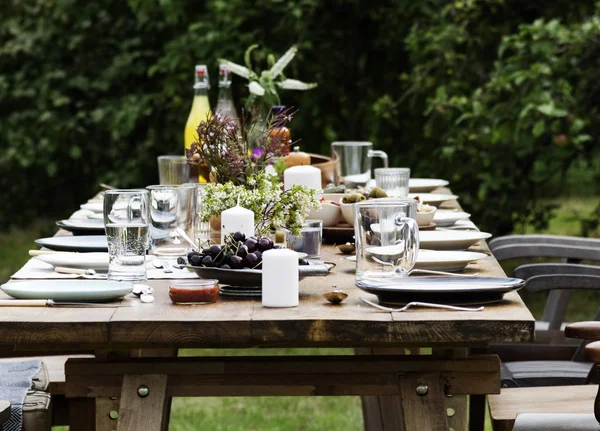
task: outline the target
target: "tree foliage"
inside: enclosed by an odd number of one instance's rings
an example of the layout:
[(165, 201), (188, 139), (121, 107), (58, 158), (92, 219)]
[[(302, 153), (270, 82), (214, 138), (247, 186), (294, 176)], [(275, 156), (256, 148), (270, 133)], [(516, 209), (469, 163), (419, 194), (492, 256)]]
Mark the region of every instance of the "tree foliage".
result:
[[(19, 220), (24, 222), (42, 212), (64, 217), (95, 191), (100, 181), (121, 187), (140, 186), (157, 182), (156, 155), (183, 152), (183, 128), (191, 105), (193, 69), (195, 63), (207, 63), (215, 89), (218, 57), (242, 63), (245, 49), (255, 43), (261, 46), (253, 52), (253, 63), (269, 68), (269, 53), (276, 58), (294, 43), (300, 51), (285, 73), (291, 77), (309, 77), (320, 85), (309, 92), (285, 92), (283, 103), (300, 109), (290, 128), (305, 150), (327, 153), (333, 140), (370, 140), (390, 154), (392, 165), (411, 167), (414, 176), (447, 177), (464, 205), (485, 228), (501, 234), (510, 231), (514, 223), (530, 219), (543, 223), (549, 212), (540, 205), (539, 197), (548, 194), (547, 184), (576, 160), (589, 160), (598, 139), (598, 78), (600, 8), (588, 1), (525, 2), (514, 0), (427, 0), (412, 2), (353, 0), (296, 0), (280, 1), (208, 0), (200, 3), (181, 0), (106, 0), (102, 2), (78, 2), (74, 0), (5, 0), (0, 7), (0, 188), (5, 194), (0, 211), (0, 227)], [(248, 93), (245, 80), (233, 80), (237, 106), (242, 106)]]

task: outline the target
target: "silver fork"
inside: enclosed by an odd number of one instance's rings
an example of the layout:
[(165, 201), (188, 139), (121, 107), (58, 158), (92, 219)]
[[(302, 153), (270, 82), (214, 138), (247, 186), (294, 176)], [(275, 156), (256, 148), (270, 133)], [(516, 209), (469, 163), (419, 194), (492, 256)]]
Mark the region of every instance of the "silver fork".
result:
[(407, 310), (411, 307), (423, 307), (443, 309), (455, 311), (475, 312), (484, 310), (484, 307), (482, 306), (476, 308), (462, 307), (440, 304), (420, 302), (411, 302), (400, 308), (393, 308), (382, 306), (378, 304), (372, 302), (361, 297), (360, 300), (367, 304), (379, 309), (390, 312), (403, 312)]

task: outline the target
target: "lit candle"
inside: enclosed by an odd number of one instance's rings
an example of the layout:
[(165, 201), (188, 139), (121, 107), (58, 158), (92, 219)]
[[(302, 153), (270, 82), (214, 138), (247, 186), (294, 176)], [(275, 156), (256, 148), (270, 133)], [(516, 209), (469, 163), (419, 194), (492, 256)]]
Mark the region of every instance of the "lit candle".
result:
[(320, 190), (322, 189), (321, 174), (321, 170), (312, 166), (295, 166), (289, 168), (284, 171), (284, 189), (286, 190), (290, 189), (294, 185), (302, 185), (312, 189)]
[(225, 236), (232, 233), (238, 232), (238, 231), (243, 233), (247, 236), (254, 236), (254, 212), (239, 206), (235, 206), (226, 210), (221, 213), (221, 242), (223, 245)]
[(288, 249), (273, 249), (264, 252), (262, 256), (262, 305), (266, 307), (294, 307), (299, 305), (299, 288), (298, 253)]

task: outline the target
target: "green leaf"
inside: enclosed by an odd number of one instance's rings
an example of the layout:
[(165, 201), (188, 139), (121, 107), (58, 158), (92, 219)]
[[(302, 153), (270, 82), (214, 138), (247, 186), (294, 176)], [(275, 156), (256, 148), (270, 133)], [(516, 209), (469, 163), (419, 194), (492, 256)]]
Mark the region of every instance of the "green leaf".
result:
[(564, 117), (568, 115), (568, 112), (562, 109), (557, 109), (552, 101), (549, 103), (543, 104), (538, 106), (537, 109), (540, 112), (548, 116), (560, 118), (560, 117)]
[(534, 125), (532, 132), (535, 137), (539, 137), (540, 136), (544, 133), (545, 129), (545, 122), (542, 120), (538, 120)]

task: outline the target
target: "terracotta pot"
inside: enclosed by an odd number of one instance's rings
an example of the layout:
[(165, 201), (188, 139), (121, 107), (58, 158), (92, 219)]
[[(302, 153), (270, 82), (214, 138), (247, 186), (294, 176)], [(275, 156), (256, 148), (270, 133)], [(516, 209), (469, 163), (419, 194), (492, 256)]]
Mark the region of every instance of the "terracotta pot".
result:
[(220, 243), (221, 239), (221, 217), (220, 215), (218, 216), (211, 216), (210, 221), (209, 219), (210, 233), (210, 237), (209, 235), (210, 240), (216, 243)]
[(333, 159), (324, 155), (314, 154), (311, 153), (311, 165), (320, 169), (321, 173), (322, 187), (325, 188), (325, 186), (331, 183), (335, 183), (336, 176), (336, 172), (339, 168), (339, 159)]

